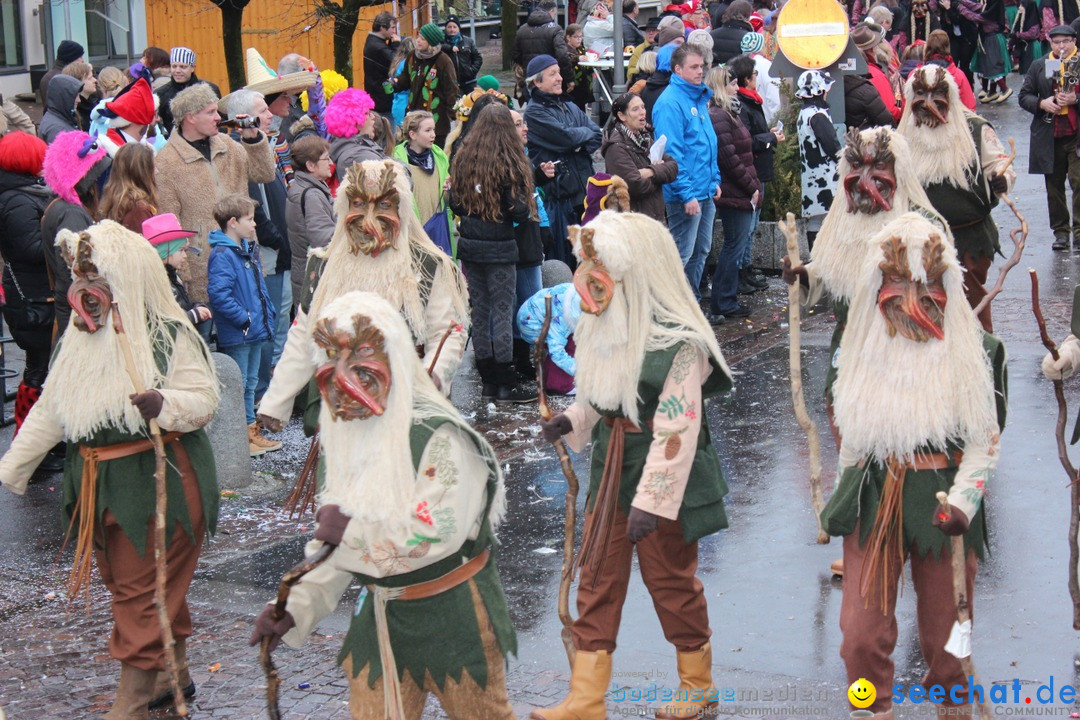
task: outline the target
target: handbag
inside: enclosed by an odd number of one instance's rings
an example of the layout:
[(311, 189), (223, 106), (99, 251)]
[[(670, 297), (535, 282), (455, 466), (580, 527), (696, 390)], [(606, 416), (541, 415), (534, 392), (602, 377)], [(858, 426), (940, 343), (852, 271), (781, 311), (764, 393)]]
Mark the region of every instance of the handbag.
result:
[(12, 329), (25, 331), (36, 330), (52, 326), (54, 317), (54, 298), (27, 298), (9, 265), (5, 265), (4, 271), (10, 278), (19, 298), (15, 303), (9, 302), (5, 307), (5, 316), (9, 325)]
[(443, 250), (451, 258), (455, 258), (455, 252), (450, 234), (449, 223), (445, 201), (445, 193), (441, 193), (438, 209), (423, 225), (424, 231), (436, 246)]

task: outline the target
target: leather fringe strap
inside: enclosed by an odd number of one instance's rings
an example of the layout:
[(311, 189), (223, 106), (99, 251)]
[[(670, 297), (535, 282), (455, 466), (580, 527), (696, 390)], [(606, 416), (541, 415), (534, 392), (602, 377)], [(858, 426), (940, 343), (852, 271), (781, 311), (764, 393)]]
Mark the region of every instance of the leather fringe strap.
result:
[(604, 421), (612, 428), (602, 473), (592, 514), (588, 516), (584, 529), (581, 549), (577, 559), (577, 566), (582, 572), (583, 581), (587, 574), (590, 586), (594, 586), (601, 573), (610, 544), (610, 532), (616, 508), (625, 448), (625, 436), (627, 432), (640, 433), (641, 429), (625, 418), (605, 418)]
[[(93, 561), (94, 535), (96, 520), (96, 505), (98, 466), (99, 462), (113, 460), (151, 450), (153, 446), (150, 438), (100, 447), (79, 446), (83, 462), (79, 493), (69, 526), (60, 553), (65, 550), (74, 526), (78, 520), (75, 554), (72, 567), (67, 583), (68, 600), (74, 600), (85, 586), (87, 610), (89, 614), (90, 586), (89, 582)], [(169, 444), (177, 441), (181, 434), (172, 431), (163, 437), (164, 443)]]
[(403, 593), (403, 588), (389, 588), (375, 585), (370, 586), (373, 592), (377, 639), (383, 677), (385, 720), (405, 720), (400, 684), (397, 671), (396, 662), (390, 640), (386, 612), (386, 606), (389, 601), (400, 597)]
[(317, 431), (312, 438), (304, 464), (295, 484), (285, 501), (285, 509), (289, 514), (290, 520), (297, 516), (302, 516), (308, 509), (315, 510), (315, 497), (317, 493), (317, 468), (320, 449), (319, 435)]
[(909, 466), (891, 458), (887, 464), (887, 472), (873, 527), (870, 536), (860, 579), (860, 594), (864, 599), (864, 608), (869, 606), (869, 593), (875, 582), (879, 587), (882, 614), (887, 615), (889, 592), (885, 580), (892, 576), (892, 562), (896, 562), (898, 568), (902, 568), (905, 558), (903, 542), (903, 509), (902, 500), (904, 481)]

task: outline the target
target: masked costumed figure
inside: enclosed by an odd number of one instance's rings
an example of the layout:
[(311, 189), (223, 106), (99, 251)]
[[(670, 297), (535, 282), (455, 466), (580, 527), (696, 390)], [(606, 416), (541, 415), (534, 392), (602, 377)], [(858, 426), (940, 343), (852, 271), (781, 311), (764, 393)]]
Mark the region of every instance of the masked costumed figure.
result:
[[(157, 690), (154, 683), (164, 666), (162, 639), (154, 599), (155, 457), (148, 431), (148, 420), (156, 418), (165, 441), (168, 502), (166, 518), (167, 612), (175, 641), (181, 684), (189, 697), (195, 691), (186, 667), (186, 639), (193, 632), (186, 596), (206, 533), (215, 530), (219, 498), (213, 454), (203, 427), (212, 418), (218, 403), (218, 384), (208, 350), (176, 302), (158, 254), (144, 238), (111, 221), (103, 221), (80, 233), (60, 231), (57, 242), (74, 278), (68, 296), (73, 312), (70, 330), (62, 337), (41, 395), (0, 464), (0, 482), (12, 492), (23, 494), (30, 474), (51, 447), (61, 440), (68, 440), (61, 505), (66, 529), (79, 540), (68, 593), (72, 596), (88, 583), (92, 556), (96, 556), (101, 578), (111, 593), (114, 624), (108, 651), (121, 662), (120, 684), (108, 720), (147, 718), (147, 705), (167, 688), (165, 676)], [(137, 395), (125, 365), (123, 337), (130, 343), (134, 370), (147, 390)]]
[(503, 479), (494, 452), (439, 392), (416, 355), (413, 334), (396, 307), (373, 293), (351, 292), (328, 302), (312, 320), (312, 356), (322, 402), (320, 420), (326, 470), (315, 537), (306, 550), (316, 554), (324, 542), (337, 546), (329, 558), (292, 587), (285, 618), (274, 624), (268, 607), (256, 621), (253, 643), (266, 636), (298, 647), (312, 628), (335, 608), (345, 590), (358, 579), (368, 589), (356, 611), (339, 657), (350, 683), (350, 713), (355, 720), (419, 719), (428, 693), (434, 693), (454, 720), (509, 720), (514, 717), (505, 688), (505, 655), (516, 652), (516, 641), (496, 567), (494, 530), (504, 511)]
[(861, 131), (848, 131), (845, 148), (840, 152), (838, 168), (839, 186), (811, 251), (811, 263), (790, 270), (787, 258), (783, 259), (785, 280), (792, 284), (798, 276), (801, 282), (800, 301), (805, 306), (814, 306), (827, 294), (831, 297), (837, 323), (832, 338), (825, 392), (827, 405), (831, 405), (831, 390), (836, 374), (836, 358), (847, 320), (848, 306), (858, 287), (866, 259), (878, 249), (871, 241), (884, 225), (909, 212), (917, 212), (939, 225), (939, 232), (948, 240), (947, 226), (931, 205), (913, 170), (910, 150), (904, 138), (889, 128), (875, 128)]
[[(843, 439), (838, 462), (840, 477), (835, 493), (820, 516), (827, 533), (842, 537), (845, 570), (841, 611), (842, 653), (850, 683), (864, 677), (879, 688), (892, 688), (894, 677), (892, 654), (897, 638), (895, 611), (897, 585), (907, 558), (915, 592), (920, 647), (929, 669), (921, 685), (946, 687), (946, 697), (939, 710), (962, 711), (953, 697), (968, 698), (968, 676), (945, 646), (957, 617), (949, 536), (963, 535), (966, 558), (966, 597), (971, 599), (976, 568), (986, 540), (983, 494), (996, 464), (1005, 413), (1005, 353), (1000, 341), (983, 331), (965, 300), (962, 273), (955, 252), (936, 226), (913, 212), (889, 224), (874, 239), (877, 250), (869, 256), (848, 313), (848, 326), (840, 346), (838, 375), (834, 387), (835, 418)], [(882, 692), (868, 709), (880, 720), (892, 719), (891, 694)], [(946, 491), (952, 515), (943, 515), (935, 495)]]
[[(897, 130), (908, 142), (916, 175), (934, 207), (948, 222), (955, 242), (957, 257), (965, 272), (964, 285), (969, 303), (974, 308), (986, 293), (987, 275), (995, 254), (1000, 251), (997, 227), (990, 213), (998, 203), (998, 195), (1008, 192), (1017, 177), (1008, 162), (1008, 157), (994, 129), (987, 121), (963, 107), (955, 82), (946, 69), (936, 65), (918, 67), (911, 73), (905, 87), (906, 105)], [(978, 317), (985, 330), (992, 333), (991, 309), (988, 305)]]
[(417, 353), (428, 365), (438, 352), (431, 379), (449, 396), (451, 382), (463, 355), (466, 337), (467, 295), (464, 280), (456, 265), (427, 237), (414, 210), (407, 169), (394, 160), (360, 162), (350, 167), (336, 198), (337, 229), (329, 246), (310, 251), (297, 314), (271, 382), (259, 406), (259, 418), (263, 426), (276, 431), (290, 416), (294, 398), (311, 383), (304, 429), (312, 434), (318, 417), (318, 393), (312, 382), (316, 367), (312, 357), (313, 317), (337, 297), (354, 290), (376, 292), (400, 310), (411, 332)]
[(695, 577), (699, 539), (728, 526), (723, 501), (727, 489), (704, 415), (704, 399), (732, 388), (731, 377), (712, 330), (693, 297), (672, 238), (660, 223), (643, 215), (604, 210), (585, 228), (572, 228), (580, 263), (574, 278), (584, 312), (575, 331), (577, 400), (566, 412), (541, 425), (549, 440), (565, 434), (571, 449), (580, 452), (591, 438), (593, 449), (584, 536), (579, 557), (578, 618), (573, 625), (574, 660), (569, 695), (556, 707), (532, 711), (534, 720), (600, 720), (606, 717), (604, 699), (612, 671), (612, 658), (635, 547), (643, 577), (667, 639), (676, 647), (680, 687), (664, 698), (657, 718), (697, 717), (717, 705), (711, 677), (712, 654), (706, 601), (701, 582)]

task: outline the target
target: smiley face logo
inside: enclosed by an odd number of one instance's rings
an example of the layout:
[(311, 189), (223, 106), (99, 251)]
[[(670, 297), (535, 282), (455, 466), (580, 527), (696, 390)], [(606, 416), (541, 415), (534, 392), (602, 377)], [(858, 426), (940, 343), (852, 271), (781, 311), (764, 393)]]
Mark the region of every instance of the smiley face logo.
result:
[(864, 678), (861, 678), (851, 684), (848, 690), (848, 697), (851, 704), (855, 707), (861, 709), (865, 709), (872, 705), (876, 698), (876, 690), (875, 686)]

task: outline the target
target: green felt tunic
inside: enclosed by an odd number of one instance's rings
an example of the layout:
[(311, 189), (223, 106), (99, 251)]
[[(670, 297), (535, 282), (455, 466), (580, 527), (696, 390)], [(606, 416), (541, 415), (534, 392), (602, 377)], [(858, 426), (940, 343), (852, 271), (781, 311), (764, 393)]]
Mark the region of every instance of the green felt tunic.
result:
[[(988, 189), (981, 163), (978, 159), (972, 169), (975, 174), (965, 187), (958, 187), (947, 182), (940, 182), (924, 186), (927, 194), (934, 207), (948, 223), (952, 232), (958, 256), (962, 260), (967, 253), (976, 258), (984, 256), (993, 257), (1000, 249), (998, 229), (990, 213), (998, 203), (998, 196)], [(981, 158), (983, 126), (988, 125), (987, 121), (977, 116), (968, 116), (967, 122), (975, 144), (977, 159)]]
[[(711, 437), (706, 417), (702, 416), (695, 457), (690, 472), (679, 513), (684, 539), (689, 543), (728, 527), (723, 499), (728, 490)], [(626, 432), (618, 498), (619, 508), (628, 513), (637, 490), (653, 438), (647, 421), (655, 415), (674, 358), (684, 343), (678, 343), (669, 348), (645, 353), (638, 388), (638, 413), (644, 424), (639, 433)], [(591, 438), (593, 445), (587, 507), (591, 511), (598, 493), (612, 428), (602, 420), (594, 425)], [(711, 357), (712, 371), (703, 385), (702, 399), (728, 391), (732, 386), (731, 379)], [(622, 418), (621, 412), (595, 408), (603, 417)]]
[[(111, 511), (125, 534), (141, 554), (145, 554), (146, 541), (156, 510), (155, 456), (153, 448), (137, 454), (98, 463), (96, 521), (99, 528), (106, 509)], [(77, 505), (84, 462), (78, 446), (100, 447), (146, 439), (150, 430), (144, 429), (141, 434), (132, 434), (118, 428), (107, 428), (88, 438), (73, 439), (68, 443), (62, 485), (62, 517), (64, 531), (68, 528)], [(212, 448), (204, 430), (200, 429), (180, 435), (179, 441), (187, 453), (198, 482), (207, 531), (212, 534), (216, 531), (220, 497)], [(191, 538), (196, 541), (180, 475), (176, 469), (175, 453), (170, 444), (166, 444), (166, 481), (167, 501), (166, 524), (166, 546), (170, 544), (174, 527), (178, 522)], [(162, 351), (155, 349), (155, 362), (162, 373), (167, 369), (168, 359)], [(175, 342), (176, 332), (175, 326), (170, 333)]]
[[(902, 493), (903, 529), (903, 545), (924, 556), (932, 552), (940, 557), (951, 539), (932, 525), (933, 511), (938, 506), (936, 492), (949, 492), (958, 467), (952, 463), (953, 453), (964, 448), (950, 443), (946, 448), (924, 447), (919, 453), (944, 453), (950, 457), (950, 467), (942, 470), (909, 470), (905, 475)], [(871, 461), (863, 468), (853, 466), (844, 469), (836, 490), (821, 514), (821, 524), (828, 534), (835, 536), (847, 536), (860, 526), (860, 545), (864, 545), (873, 527), (887, 473), (886, 465)], [(984, 333), (983, 344), (993, 368), (999, 429), (1004, 429), (1006, 416), (1007, 374), (1004, 345), (994, 336)], [(964, 537), (966, 548), (974, 549), (981, 560), (986, 543), (986, 524), (984, 508), (982, 502)]]
[[(414, 600), (392, 600), (387, 603), (387, 621), (399, 679), (408, 673), (419, 687), (423, 687), (427, 672), (441, 691), (448, 677), (460, 683), (463, 670), (467, 672), (480, 687), (485, 689), (488, 679), (488, 668), (469, 583), (465, 582), (435, 596)], [(492, 550), (487, 565), (473, 578), (503, 655), (517, 654), (517, 642), (495, 561), (495, 539), (487, 518), (497, 490), (497, 467), (490, 466), (486, 484), (487, 502), (483, 511), (484, 521), (476, 539), (467, 541), (458, 552), (431, 565), (412, 572), (380, 578), (354, 574), (362, 584), (386, 587), (401, 587), (434, 580), (488, 549)], [(354, 677), (369, 664), (368, 685), (373, 688), (383, 673), (376, 634), (373, 594), (367, 592), (353, 617), (338, 660), (342, 663), (351, 656)], [(414, 469), (418, 471), (423, 453), (433, 433), (445, 422), (462, 423), (452, 418), (435, 418), (413, 426), (410, 437)]]

